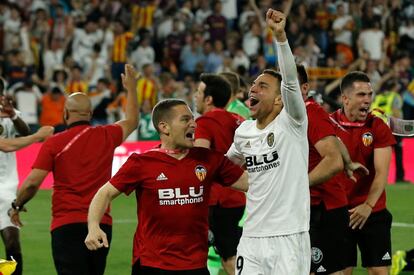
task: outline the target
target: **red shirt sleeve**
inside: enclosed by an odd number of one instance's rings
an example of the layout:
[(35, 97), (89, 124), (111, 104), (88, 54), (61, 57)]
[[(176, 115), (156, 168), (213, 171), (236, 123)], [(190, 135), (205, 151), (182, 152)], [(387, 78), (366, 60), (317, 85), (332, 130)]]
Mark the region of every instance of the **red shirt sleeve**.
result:
[(308, 117), (308, 138), (311, 144), (315, 145), (318, 141), (327, 136), (335, 136), (335, 130), (330, 119), (328, 114), (324, 110), (318, 106), (313, 106), (315, 105), (311, 104), (307, 107)]
[(380, 118), (375, 118), (375, 121), (372, 123), (375, 123), (375, 128), (374, 126), (375, 131), (374, 148), (382, 148), (396, 144), (396, 141), (390, 129), (387, 124), (384, 123), (383, 120), (379, 119)]
[(113, 139), (116, 147), (123, 143), (123, 131), (121, 126), (117, 124), (111, 124), (109, 125), (104, 126), (106, 131), (108, 131), (108, 132)]
[(213, 140), (212, 131), (213, 133), (212, 129), (214, 129), (214, 125), (212, 125), (212, 120), (206, 117), (200, 117), (196, 120), (197, 126), (195, 132), (195, 139), (200, 139), (200, 138), (209, 140), (210, 142)]
[(52, 153), (52, 147), (51, 140), (46, 140), (42, 145), (35, 161), (33, 165), (32, 164), (32, 169), (40, 169), (48, 171), (50, 171), (53, 169), (54, 161), (54, 156)]
[(221, 185), (228, 186), (232, 185), (235, 182), (240, 178), (243, 173), (244, 172), (242, 168), (232, 162), (226, 157), (225, 156), (220, 154), (221, 153), (217, 153), (218, 159), (217, 163), (219, 163), (218, 167), (218, 172), (215, 177), (214, 181), (220, 183)]
[(139, 158), (137, 154), (132, 154), (128, 159), (121, 167), (115, 175), (110, 179), (110, 183), (117, 189), (122, 192), (128, 195), (136, 189), (140, 181), (139, 164)]

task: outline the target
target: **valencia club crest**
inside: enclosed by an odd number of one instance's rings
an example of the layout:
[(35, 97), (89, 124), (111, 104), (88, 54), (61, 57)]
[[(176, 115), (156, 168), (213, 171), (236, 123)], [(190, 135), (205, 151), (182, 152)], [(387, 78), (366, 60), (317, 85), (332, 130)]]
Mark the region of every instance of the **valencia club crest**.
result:
[(371, 145), (373, 141), (373, 135), (369, 132), (367, 132), (362, 135), (362, 141), (363, 143), (366, 147)]
[(195, 174), (200, 181), (202, 181), (206, 178), (207, 172), (206, 168), (205, 167), (201, 165), (197, 165), (195, 168)]

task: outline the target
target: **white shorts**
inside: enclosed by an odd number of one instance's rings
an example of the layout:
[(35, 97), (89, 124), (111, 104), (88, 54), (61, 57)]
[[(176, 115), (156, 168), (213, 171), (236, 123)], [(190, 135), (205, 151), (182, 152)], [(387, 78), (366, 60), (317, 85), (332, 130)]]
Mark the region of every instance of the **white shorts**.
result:
[(12, 226), (12, 227), (16, 227), (11, 223), (10, 218), (8, 215), (8, 211), (11, 207), (11, 205), (12, 201), (16, 198), (16, 194), (11, 192), (3, 192), (3, 190), (1, 191), (0, 200), (0, 230), (3, 230), (4, 228)]
[(268, 237), (242, 237), (237, 248), (236, 269), (236, 274), (241, 275), (282, 275), (286, 274), (293, 275), (309, 275), (310, 271), (311, 250), (310, 245), (310, 238), (308, 232), (303, 232), (295, 234), (282, 236)]

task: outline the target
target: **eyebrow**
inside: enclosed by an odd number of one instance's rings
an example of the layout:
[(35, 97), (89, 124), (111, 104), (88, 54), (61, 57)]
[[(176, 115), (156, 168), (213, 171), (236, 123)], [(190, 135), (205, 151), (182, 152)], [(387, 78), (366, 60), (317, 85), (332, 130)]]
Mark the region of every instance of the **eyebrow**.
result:
[(253, 85), (258, 84), (256, 85), (264, 85), (269, 87), (270, 85), (267, 83), (263, 81), (259, 81), (257, 84), (255, 81), (253, 81)]

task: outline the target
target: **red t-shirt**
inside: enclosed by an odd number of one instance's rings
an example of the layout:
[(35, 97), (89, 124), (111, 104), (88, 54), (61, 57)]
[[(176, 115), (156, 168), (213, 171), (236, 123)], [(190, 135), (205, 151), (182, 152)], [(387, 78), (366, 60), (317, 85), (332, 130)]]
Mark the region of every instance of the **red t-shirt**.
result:
[[(122, 128), (118, 125), (111, 125), (92, 127), (85, 123), (77, 123), (76, 126), (71, 127), (65, 131), (57, 134), (46, 140), (43, 144), (32, 168), (45, 170), (53, 172), (54, 180), (52, 200), (52, 214), (51, 231), (65, 224), (76, 223), (86, 223), (89, 205), (97, 190), (111, 178), (113, 156), (115, 148), (121, 144), (123, 135)], [(102, 223), (107, 224), (113, 224), (108, 209), (102, 219)], [(86, 129), (88, 129), (77, 140), (73, 141), (74, 137)], [(72, 145), (68, 148), (64, 150), (65, 146), (72, 140)]]
[(227, 186), (238, 180), (244, 171), (221, 154), (204, 148), (194, 147), (183, 159), (178, 160), (162, 152), (151, 151), (141, 154), (132, 154), (127, 161), (110, 181), (119, 191), (129, 194), (135, 190), (137, 199), (138, 225), (134, 238), (133, 249), (133, 263), (140, 259), (141, 265), (168, 270), (181, 270), (194, 269), (206, 267), (208, 248), (208, 203), (211, 185), (212, 181), (217, 181)]
[[(314, 146), (318, 141), (328, 136), (335, 136), (335, 129), (329, 116), (313, 99), (308, 99), (306, 102), (306, 106), (308, 118), (308, 130), (309, 152), (309, 172), (313, 170), (318, 165), (322, 158)], [(345, 191), (343, 182), (341, 182), (342, 178), (340, 174), (339, 174), (329, 180), (319, 185), (310, 188), (311, 200), (311, 205), (319, 205), (322, 201), (328, 210), (346, 206), (347, 202), (346, 191)]]
[[(210, 141), (210, 148), (224, 154), (228, 151), (233, 141), (235, 131), (244, 119), (244, 118), (236, 114), (227, 111), (223, 109), (216, 108), (200, 116), (196, 121), (197, 125), (195, 133), (195, 137), (196, 139), (200, 138), (205, 139)], [(209, 205), (219, 205), (228, 208), (245, 206), (246, 201), (245, 194), (239, 191), (224, 187), (217, 183), (212, 186)]]
[[(345, 179), (346, 184), (345, 185), (350, 208), (354, 207), (365, 202), (376, 173), (375, 171), (373, 154), (375, 148), (382, 148), (394, 145), (396, 142), (389, 127), (379, 118), (369, 114), (365, 122), (361, 123), (350, 122), (343, 113), (341, 109), (337, 111), (331, 115), (331, 116), (336, 123), (336, 131), (337, 135), (343, 142), (346, 146), (353, 161), (358, 162), (366, 166), (369, 171), (369, 175), (358, 178), (356, 183), (349, 179)], [(386, 207), (386, 196), (384, 191), (378, 200), (373, 210), (374, 213), (381, 210)]]

